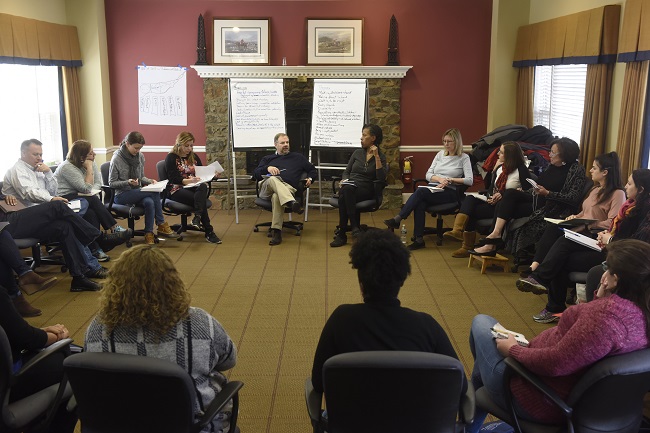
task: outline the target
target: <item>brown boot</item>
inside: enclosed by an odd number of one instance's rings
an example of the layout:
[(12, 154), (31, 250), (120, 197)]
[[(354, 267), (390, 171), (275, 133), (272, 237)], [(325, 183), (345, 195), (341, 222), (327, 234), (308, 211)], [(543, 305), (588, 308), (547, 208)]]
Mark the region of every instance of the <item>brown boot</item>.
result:
[(443, 233), (443, 237), (448, 238), (454, 239), (459, 241), (463, 241), (463, 232), (470, 217), (466, 214), (458, 213), (455, 218), (453, 228), (452, 230)]
[(474, 249), (474, 244), (476, 237), (476, 231), (469, 232), (465, 231), (463, 234), (463, 242), (460, 248), (452, 253), (452, 257), (457, 258), (465, 258), (469, 257), (469, 250)]
[(48, 288), (55, 284), (58, 278), (55, 277), (45, 278), (32, 271), (31, 271), (19, 277), (18, 281), (21, 290), (29, 295)]
[(14, 306), (19, 314), (23, 317), (33, 317), (38, 316), (42, 314), (41, 310), (34, 307), (28, 302), (22, 294), (13, 299)]
[(167, 222), (163, 222), (163, 223), (158, 225), (157, 228), (157, 235), (159, 236), (163, 236), (167, 238), (177, 238), (180, 236), (175, 232), (173, 231)]

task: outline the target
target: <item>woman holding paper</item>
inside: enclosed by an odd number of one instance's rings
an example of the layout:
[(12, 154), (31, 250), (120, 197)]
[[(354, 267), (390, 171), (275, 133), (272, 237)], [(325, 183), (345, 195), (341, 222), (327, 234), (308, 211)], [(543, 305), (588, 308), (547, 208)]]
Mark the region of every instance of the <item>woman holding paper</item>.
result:
[[(204, 180), (196, 175), (196, 166), (203, 166), (200, 158), (193, 152), (194, 136), (189, 132), (181, 132), (176, 138), (175, 145), (165, 159), (165, 166), (169, 182), (173, 185), (171, 189), (171, 200), (194, 207), (194, 215), (191, 225), (198, 230), (204, 231), (206, 240), (211, 243), (218, 244), (222, 243), (215, 233), (211, 224), (206, 204), (208, 193), (207, 183), (203, 182), (196, 186), (188, 188), (184, 187)], [(214, 172), (213, 176), (218, 174)]]
[[(502, 339), (494, 339), (490, 330), (497, 322), (494, 318), (484, 315), (477, 315), (473, 321), (470, 336), (470, 347), (475, 360), (471, 380), (476, 389), (486, 386), (493, 402), (507, 411), (503, 376), (505, 371), (504, 357), (512, 357), (540, 378), (563, 399), (567, 398), (574, 386), (591, 365), (607, 357), (627, 353), (648, 347), (650, 327), (650, 310), (647, 302), (650, 292), (650, 245), (636, 240), (625, 240), (612, 245), (606, 262), (608, 287), (613, 292), (611, 296), (571, 307), (565, 311), (557, 326), (546, 330), (531, 340), (528, 347), (520, 346), (512, 335)], [(518, 415), (523, 418), (546, 423), (565, 423), (564, 414), (528, 382), (516, 375), (509, 384)], [(486, 416), (485, 412), (477, 408), (474, 421), (467, 431), (471, 433), (478, 432)]]
[(461, 247), (452, 253), (452, 257), (460, 258), (469, 257), (469, 252), (474, 246), (476, 236), (475, 227), (475, 222), (480, 219), (493, 218), (496, 204), (500, 201), (506, 189), (515, 189), (520, 188), (526, 184), (526, 179), (530, 178), (530, 173), (526, 165), (523, 153), (519, 145), (515, 142), (506, 142), (500, 146), (498, 153), (498, 159), (491, 183), (486, 196), (474, 196), (468, 195), (463, 201), (454, 222), (453, 230), (443, 233), (444, 237), (456, 239), (462, 241)]
[(443, 134), (442, 139), (444, 150), (437, 153), (425, 177), (428, 182), (437, 184), (443, 191), (435, 193), (426, 188), (418, 188), (405, 203), (398, 215), (383, 222), (391, 229), (398, 229), (402, 220), (407, 218), (413, 212), (414, 214), (414, 242), (407, 247), (412, 251), (426, 247), (423, 238), (425, 223), (426, 208), (432, 205), (456, 202), (457, 198), (456, 186), (463, 185), (471, 186), (473, 182), (473, 174), (469, 156), (463, 153), (462, 138), (459, 129), (453, 128), (448, 130)]
[(367, 124), (362, 127), (361, 142), (361, 148), (354, 151), (342, 176), (339, 193), (339, 223), (334, 240), (330, 243), (330, 247), (339, 247), (347, 244), (347, 237), (345, 231), (349, 220), (349, 227), (354, 238), (358, 235), (360, 228), (360, 216), (356, 209), (356, 204), (361, 201), (375, 199), (375, 180), (385, 181), (387, 172), (386, 156), (380, 151), (379, 146), (383, 140), (383, 132), (379, 126), (372, 124)]
[[(594, 185), (582, 204), (581, 212), (568, 216), (565, 221), (581, 219), (596, 221), (588, 226), (590, 230), (609, 229), (614, 218), (625, 201), (625, 195), (621, 178), (620, 159), (615, 151), (597, 156), (594, 160), (590, 173)], [(564, 234), (555, 224), (549, 224), (535, 246), (535, 254), (534, 259), (528, 270), (521, 273), (524, 278), (530, 275), (542, 262), (555, 242)], [(581, 233), (585, 231), (585, 225), (570, 227), (571, 230)]]
[[(94, 161), (95, 155), (91, 143), (85, 140), (77, 140), (71, 146), (65, 161), (57, 168), (54, 174), (58, 184), (57, 194), (69, 200), (79, 199), (87, 201), (89, 207), (82, 217), (94, 226), (112, 232), (106, 236), (131, 238), (131, 233), (125, 234), (119, 233), (131, 231), (118, 225), (116, 221), (97, 195), (101, 191), (102, 181), (100, 172)], [(93, 242), (89, 246), (94, 257), (103, 262), (111, 259), (97, 243)]]
[(151, 184), (155, 184), (156, 180), (144, 177), (144, 157), (140, 151), (145, 143), (143, 135), (135, 130), (127, 134), (121, 143), (119, 148), (114, 154), (111, 160), (109, 172), (109, 186), (115, 190), (115, 202), (124, 205), (142, 205), (145, 210), (145, 243), (150, 244), (156, 243), (153, 230), (154, 221), (157, 225), (157, 235), (169, 238), (178, 238), (179, 235), (172, 230), (164, 218), (159, 192), (153, 192), (141, 191), (141, 187)]
[[(517, 282), (518, 290), (539, 294), (548, 292), (548, 299), (546, 307), (532, 318), (539, 323), (549, 323), (559, 320), (555, 314), (561, 313), (565, 310), (566, 292), (571, 283), (568, 279), (569, 272), (586, 272), (606, 258), (605, 252), (592, 249), (563, 237), (557, 240), (547, 254), (545, 259), (535, 271), (528, 277)], [(613, 220), (610, 230), (599, 233), (597, 239), (599, 247), (604, 248), (612, 242), (624, 239), (636, 239), (650, 243), (650, 169), (638, 169), (633, 172), (625, 186), (626, 194), (628, 199), (619, 210), (618, 214)]]

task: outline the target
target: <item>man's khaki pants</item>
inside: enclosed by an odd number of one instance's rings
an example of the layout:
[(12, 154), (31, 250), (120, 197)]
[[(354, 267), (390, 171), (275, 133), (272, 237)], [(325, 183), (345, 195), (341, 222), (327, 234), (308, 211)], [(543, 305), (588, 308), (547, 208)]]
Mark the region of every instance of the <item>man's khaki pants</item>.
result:
[(264, 180), (260, 181), (260, 192), (259, 194), (261, 198), (270, 198), (272, 205), (272, 229), (282, 229), (285, 205), (295, 199), (293, 194), (296, 192), (296, 189), (284, 181), (278, 176), (271, 176)]

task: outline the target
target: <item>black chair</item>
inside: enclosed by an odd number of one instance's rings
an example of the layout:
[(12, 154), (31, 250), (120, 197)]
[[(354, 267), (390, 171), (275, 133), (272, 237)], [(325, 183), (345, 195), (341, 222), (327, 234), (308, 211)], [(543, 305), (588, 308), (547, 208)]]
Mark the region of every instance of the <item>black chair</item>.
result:
[(509, 394), (509, 408), (502, 408), (493, 403), (484, 387), (476, 391), (476, 405), (513, 426), (518, 433), (554, 433), (558, 432), (579, 433), (637, 433), (642, 420), (643, 400), (650, 387), (650, 349), (644, 349), (626, 354), (605, 358), (588, 369), (573, 388), (567, 399), (563, 401), (555, 392), (536, 376), (512, 358), (506, 358), (505, 388), (509, 390), (509, 382), (514, 375), (519, 375), (541, 392), (563, 412), (566, 418), (565, 423), (558, 425), (542, 424), (520, 419), (512, 406), (512, 396)]
[[(374, 180), (374, 198), (357, 202), (355, 206), (358, 214), (371, 212), (375, 212), (380, 208), (383, 201), (383, 191), (387, 184), (385, 181), (379, 180)], [(330, 198), (329, 203), (331, 206), (338, 209), (339, 207), (338, 185), (341, 179), (340, 177), (332, 177), (332, 190), (334, 194), (332, 198)], [(343, 227), (337, 227), (335, 235), (342, 231), (344, 233), (350, 230), (349, 226)], [(363, 230), (368, 226), (360, 224), (360, 229)]]
[(67, 384), (65, 380), (60, 384), (55, 384), (17, 401), (9, 403), (12, 385), (19, 381), (23, 375), (28, 374), (34, 367), (47, 358), (57, 353), (67, 350), (72, 340), (64, 339), (57, 342), (42, 350), (21, 367), (17, 373), (13, 372), (14, 364), (10, 344), (4, 329), (0, 326), (0, 431), (4, 433), (10, 433), (26, 431), (46, 431), (55, 413), (62, 401), (69, 399), (72, 394), (71, 388)]
[[(193, 207), (170, 199), (170, 192), (173, 185), (168, 184), (167, 189), (162, 194), (162, 204), (163, 212), (168, 215), (178, 215), (181, 219), (181, 223), (172, 225), (172, 229), (180, 236), (176, 240), (182, 240), (182, 233), (191, 230), (204, 232), (204, 230), (199, 230), (192, 226), (188, 225), (187, 220), (193, 215), (194, 209)], [(160, 180), (167, 180), (168, 178), (164, 160), (162, 160), (157, 162), (156, 167), (159, 179)], [(208, 209), (213, 205), (209, 199), (205, 202)], [(210, 194), (210, 190), (208, 190), (208, 195)]]
[[(289, 221), (283, 221), (283, 227), (295, 231), (295, 236), (300, 236), (304, 226), (304, 222), (294, 221), (291, 220), (292, 209), (288, 208), (285, 208), (284, 212), (289, 215)], [(260, 181), (255, 181), (256, 193), (255, 204), (263, 209), (272, 213), (272, 203), (270, 198), (264, 198), (260, 197)], [(297, 201), (304, 206), (304, 200), (306, 189), (304, 179), (306, 179), (307, 173), (304, 173), (302, 178), (294, 195), (296, 201)], [(260, 227), (268, 227), (267, 236), (271, 238), (271, 227), (272, 223), (271, 221), (255, 224), (253, 231), (258, 232)]]
[[(468, 185), (455, 185), (456, 197), (456, 201), (449, 203), (427, 206), (426, 211), (427, 213), (436, 218), (436, 227), (425, 227), (423, 234), (425, 235), (436, 234), (437, 238), (435, 243), (439, 246), (442, 245), (443, 237), (444, 232), (452, 230), (450, 227), (444, 227), (444, 223), (443, 216), (448, 215), (454, 215), (459, 211), (461, 203), (464, 197), (464, 193), (468, 189)], [(418, 184), (426, 185), (429, 182), (425, 179), (417, 179), (413, 181), (413, 191), (417, 191)], [(413, 242), (416, 239), (412, 238)]]
[(151, 357), (111, 353), (79, 353), (65, 359), (64, 368), (75, 396), (82, 433), (140, 433), (145, 432), (168, 433), (196, 433), (204, 429), (229, 401), (233, 400), (233, 408), (230, 420), (230, 432), (237, 432), (238, 392), (243, 382), (234, 381), (227, 383), (202, 413), (195, 417), (195, 409), (198, 405), (195, 386), (191, 377), (182, 367), (169, 361)]
[(455, 433), (463, 430), (463, 425), (472, 423), (475, 407), (474, 392), (470, 382), (464, 395), (462, 389), (465, 376), (462, 364), (456, 359), (444, 355), (422, 352), (388, 351), (354, 352), (336, 355), (324, 362), (323, 379), (327, 409), (327, 419), (323, 417), (321, 411), (322, 395), (315, 392), (309, 377), (304, 385), (308, 412), (315, 432), (342, 433), (393, 433), (397, 432), (420, 433)]
[[(128, 226), (132, 231), (133, 237), (138, 236), (144, 236), (145, 234), (144, 230), (135, 230), (135, 221), (144, 216), (145, 212), (144, 208), (141, 206), (129, 205), (122, 205), (114, 202), (115, 194), (115, 190), (109, 186), (109, 178), (110, 162), (101, 163), (100, 169), (103, 183), (102, 188), (104, 195), (104, 204), (115, 219), (126, 219)], [(132, 243), (130, 240), (126, 242), (126, 247), (131, 247)]]

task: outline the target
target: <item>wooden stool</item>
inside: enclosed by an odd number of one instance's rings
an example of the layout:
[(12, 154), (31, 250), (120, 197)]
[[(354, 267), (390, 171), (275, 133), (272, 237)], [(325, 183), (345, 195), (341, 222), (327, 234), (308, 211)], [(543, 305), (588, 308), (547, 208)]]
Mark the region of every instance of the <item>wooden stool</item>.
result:
[(482, 263), (481, 274), (485, 274), (487, 267), (492, 265), (497, 266), (502, 268), (504, 273), (508, 271), (507, 270), (509, 259), (497, 253), (494, 257), (488, 256), (483, 256), (470, 254), (469, 262), (467, 267), (472, 267), (474, 260), (478, 260)]

